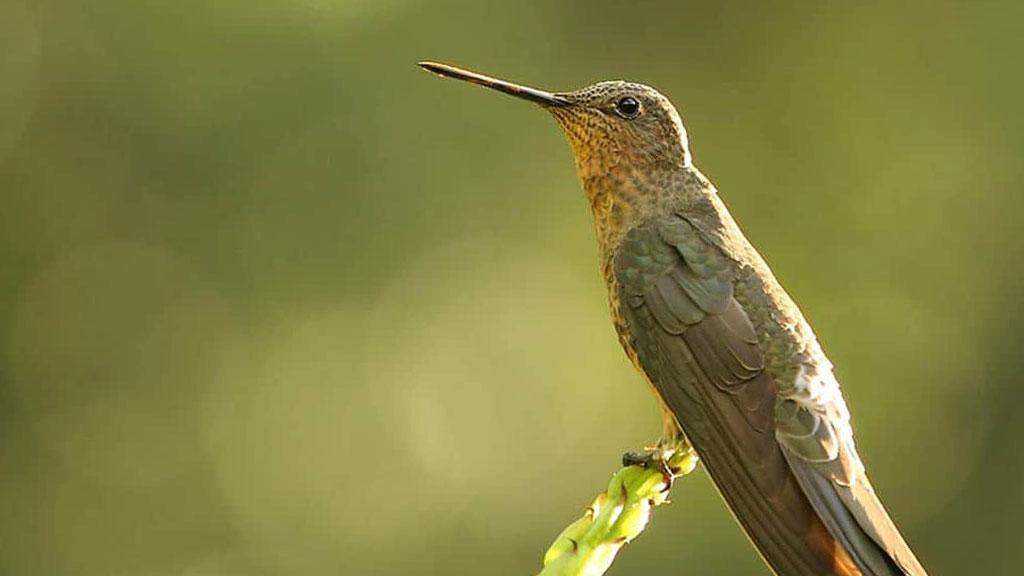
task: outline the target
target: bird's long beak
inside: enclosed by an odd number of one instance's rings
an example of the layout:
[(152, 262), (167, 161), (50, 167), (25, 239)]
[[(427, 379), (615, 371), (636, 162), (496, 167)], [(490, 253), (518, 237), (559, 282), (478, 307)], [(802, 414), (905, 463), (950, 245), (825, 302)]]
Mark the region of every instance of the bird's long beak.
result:
[(567, 106), (571, 103), (560, 95), (511, 83), (448, 65), (434, 62), (424, 61), (417, 64), (426, 70), (447, 77), (458, 79), (490, 88), (513, 96), (531, 101), (547, 107), (562, 107)]

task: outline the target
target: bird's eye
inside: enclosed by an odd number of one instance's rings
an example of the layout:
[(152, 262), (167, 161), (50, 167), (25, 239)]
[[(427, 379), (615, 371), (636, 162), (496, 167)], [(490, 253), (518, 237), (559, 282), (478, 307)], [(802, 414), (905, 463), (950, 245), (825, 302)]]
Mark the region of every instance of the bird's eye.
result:
[(618, 114), (624, 118), (631, 119), (635, 118), (640, 115), (641, 107), (639, 101), (629, 95), (618, 100), (615, 105), (615, 109)]

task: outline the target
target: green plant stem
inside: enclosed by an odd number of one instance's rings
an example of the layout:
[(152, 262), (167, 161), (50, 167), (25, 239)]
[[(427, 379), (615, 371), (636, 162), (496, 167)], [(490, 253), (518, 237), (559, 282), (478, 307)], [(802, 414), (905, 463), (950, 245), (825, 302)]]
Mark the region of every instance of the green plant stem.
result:
[(688, 444), (683, 444), (672, 452), (665, 460), (666, 467), (630, 465), (622, 468), (613, 475), (606, 492), (599, 494), (582, 516), (562, 531), (545, 554), (543, 569), (538, 576), (601, 576), (610, 566), (623, 545), (637, 537), (648, 524), (652, 508), (666, 502), (673, 480), (692, 471), (697, 463), (696, 455)]

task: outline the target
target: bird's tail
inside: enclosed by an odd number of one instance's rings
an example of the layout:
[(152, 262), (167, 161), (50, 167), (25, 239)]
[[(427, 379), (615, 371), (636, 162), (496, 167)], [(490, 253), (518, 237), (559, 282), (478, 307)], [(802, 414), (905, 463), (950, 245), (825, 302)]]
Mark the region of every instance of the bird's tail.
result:
[(818, 516), (832, 535), (853, 560), (863, 574), (873, 576), (927, 576), (926, 572), (906, 542), (883, 506), (865, 474), (861, 472), (846, 486), (825, 477), (802, 461), (787, 455), (794, 475)]

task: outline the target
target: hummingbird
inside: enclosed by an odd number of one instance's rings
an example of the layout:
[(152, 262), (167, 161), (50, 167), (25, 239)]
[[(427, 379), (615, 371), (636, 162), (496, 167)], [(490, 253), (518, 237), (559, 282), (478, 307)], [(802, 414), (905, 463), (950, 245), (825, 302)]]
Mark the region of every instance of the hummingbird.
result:
[(575, 91), (554, 93), (516, 84), (444, 64), (423, 61), (418, 65), (430, 72), (480, 85), (535, 103), (552, 115), (570, 142), (576, 170), (592, 212), (603, 279), (607, 286), (613, 324), (625, 353), (648, 382), (664, 411), (664, 433), (659, 448), (691, 444), (733, 515), (770, 568), (779, 576), (925, 576), (925, 571), (877, 497), (856, 449), (849, 413), (832, 366), (803, 315), (733, 219), (710, 180), (694, 166), (685, 126), (670, 100), (648, 85), (623, 81), (603, 81)]

